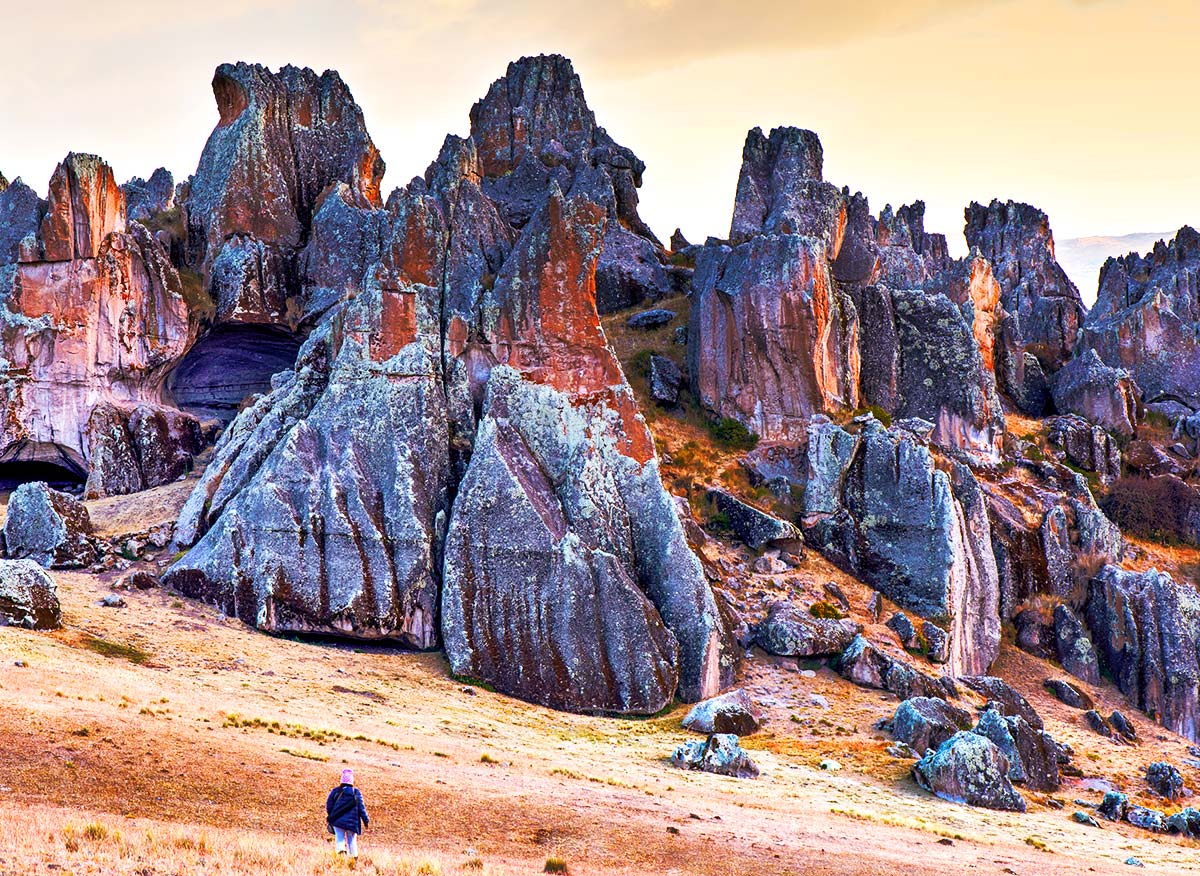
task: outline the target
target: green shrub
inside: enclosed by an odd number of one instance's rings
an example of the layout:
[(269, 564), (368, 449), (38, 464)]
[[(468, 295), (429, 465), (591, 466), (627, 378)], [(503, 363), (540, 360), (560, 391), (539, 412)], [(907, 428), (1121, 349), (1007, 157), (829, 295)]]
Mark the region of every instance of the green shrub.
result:
[(732, 418), (727, 417), (709, 422), (708, 429), (710, 436), (717, 445), (723, 448), (733, 450), (753, 450), (760, 438), (740, 422)]
[(826, 600), (822, 600), (813, 604), (809, 610), (811, 615), (816, 618), (840, 620), (846, 616), (844, 612), (837, 606)]

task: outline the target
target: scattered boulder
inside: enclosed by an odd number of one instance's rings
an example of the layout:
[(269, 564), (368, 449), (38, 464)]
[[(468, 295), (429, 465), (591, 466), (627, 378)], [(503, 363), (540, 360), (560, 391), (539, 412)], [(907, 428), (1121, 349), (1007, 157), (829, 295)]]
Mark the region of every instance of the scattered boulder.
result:
[(10, 496), (4, 528), (4, 540), (9, 558), (29, 558), (45, 568), (76, 568), (89, 565), (95, 560), (96, 554), (90, 537), (91, 525), (86, 507), (72, 496), (52, 489), (44, 482), (32, 482), (20, 485)]
[(1118, 734), (1127, 741), (1136, 743), (1138, 739), (1136, 728), (1121, 711), (1114, 710), (1108, 719), (1109, 723)]
[(920, 629), (924, 642), (924, 650), (929, 660), (936, 663), (947, 663), (950, 659), (950, 641), (948, 633), (936, 624), (929, 620), (922, 620)]
[(855, 637), (839, 658), (838, 671), (842, 676), (859, 685), (884, 690), (895, 694), (903, 700), (916, 696), (943, 698), (953, 693), (944, 682), (920, 672), (884, 652), (860, 634)]
[(919, 643), (917, 630), (910, 619), (902, 612), (897, 612), (886, 622), (886, 626), (895, 632), (901, 643), (906, 649), (914, 650), (919, 648)]
[(1162, 811), (1140, 806), (1133, 806), (1128, 808), (1125, 814), (1125, 820), (1133, 826), (1154, 832), (1161, 833), (1166, 831), (1166, 817)]
[(1021, 649), (1042, 659), (1049, 659), (1057, 654), (1053, 622), (1047, 619), (1046, 613), (1038, 608), (1025, 608), (1013, 615), (1013, 622), (1016, 629), (1016, 643)]
[(1025, 812), (1026, 806), (1024, 799), (1013, 787), (1008, 777), (1009, 765), (1007, 758), (991, 740), (972, 732), (960, 731), (942, 743), (937, 750), (928, 752), (913, 768), (914, 777), (919, 785), (937, 796), (950, 801), (1006, 811)]
[(1147, 770), (1147, 781), (1151, 789), (1160, 796), (1169, 800), (1176, 800), (1183, 796), (1185, 791), (1183, 777), (1177, 769), (1165, 761), (1151, 763)]
[(914, 752), (923, 753), (930, 749), (937, 749), (945, 741), (960, 731), (970, 729), (972, 722), (970, 713), (939, 698), (923, 697), (912, 697), (900, 703), (891, 722), (892, 732), (894, 739), (909, 746)]
[(158, 577), (146, 569), (135, 569), (126, 573), (117, 581), (116, 589), (123, 590), (149, 590), (158, 587), (160, 583)]
[(1051, 444), (1060, 448), (1065, 459), (1072, 465), (1085, 471), (1094, 472), (1101, 483), (1107, 483), (1121, 476), (1122, 455), (1116, 441), (1102, 427), (1094, 425), (1078, 415), (1073, 414), (1049, 419), (1048, 439)]
[(749, 735), (757, 731), (761, 725), (761, 714), (745, 691), (737, 689), (698, 703), (691, 709), (683, 720), (682, 725), (685, 729), (708, 735), (715, 734), (733, 734), (738, 737)]
[(674, 311), (663, 308), (655, 308), (635, 314), (626, 320), (626, 325), (631, 328), (647, 330), (663, 326), (671, 322), (677, 316)]
[(752, 549), (758, 550), (770, 544), (785, 543), (789, 546), (803, 544), (803, 535), (795, 525), (745, 503), (720, 488), (710, 488), (707, 497), (715, 503), (717, 511), (725, 516), (733, 533)]
[(1166, 818), (1165, 824), (1166, 832), (1173, 834), (1177, 834), (1193, 838), (1200, 838), (1200, 811), (1192, 807), (1186, 807), (1176, 813)]
[(1058, 763), (1060, 748), (1050, 735), (1042, 730), (1036, 730), (1020, 716), (1003, 716), (996, 707), (989, 707), (982, 715), (974, 732), (991, 740), (1007, 758), (1009, 765), (1008, 778), (1036, 791), (1052, 791), (1057, 789), (1060, 783)]
[(38, 563), (28, 559), (0, 560), (0, 626), (13, 626), (39, 630), (58, 629), (61, 625), (61, 612), (55, 582)]
[(1116, 791), (1108, 791), (1105, 795), (1097, 810), (1100, 815), (1110, 821), (1122, 821), (1129, 807), (1129, 799), (1127, 795)]
[(1078, 823), (1087, 826), (1098, 828), (1100, 827), (1099, 822), (1091, 815), (1081, 811), (1077, 811), (1073, 813), (1073, 820)]
[(647, 380), (651, 398), (655, 402), (665, 407), (673, 407), (678, 404), (680, 390), (683, 380), (682, 374), (678, 366), (669, 358), (653, 353), (650, 358)]
[(761, 773), (750, 757), (740, 746), (738, 736), (731, 734), (713, 734), (704, 741), (691, 741), (683, 743), (676, 748), (672, 756), (672, 763), (679, 768), (708, 772), (740, 778), (757, 778)]
[(981, 695), (998, 704), (1004, 716), (1019, 716), (1036, 730), (1043, 730), (1043, 721), (1031, 704), (1018, 692), (1001, 679), (993, 676), (965, 676), (958, 679), (964, 684)]
[(1094, 710), (1094, 702), (1091, 696), (1075, 685), (1067, 681), (1059, 679), (1048, 679), (1043, 682), (1043, 686), (1059, 700), (1070, 707), (1082, 710)]
[(1084, 720), (1092, 731), (1107, 738), (1116, 740), (1118, 735), (1107, 719), (1095, 709), (1089, 709), (1084, 716)]
[(754, 641), (767, 652), (779, 656), (813, 657), (839, 655), (848, 647), (861, 630), (861, 625), (849, 621), (815, 617), (808, 611), (788, 601), (777, 601), (770, 606), (766, 616), (758, 625), (755, 631)]

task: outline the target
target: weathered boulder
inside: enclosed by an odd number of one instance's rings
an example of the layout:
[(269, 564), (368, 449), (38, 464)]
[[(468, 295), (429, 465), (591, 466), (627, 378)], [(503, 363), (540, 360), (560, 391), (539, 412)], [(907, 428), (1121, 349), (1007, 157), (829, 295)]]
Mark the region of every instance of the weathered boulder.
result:
[(990, 525), (978, 485), (966, 466), (955, 464), (950, 474), (936, 467), (931, 452), (912, 432), (902, 428), (886, 429), (872, 417), (863, 423), (859, 434), (853, 434), (826, 420), (815, 420), (810, 428), (804, 526), (807, 543), (912, 613), (948, 621), (950, 672), (984, 672), (998, 654), (1000, 630), (998, 577), (992, 549)]
[(1136, 743), (1138, 740), (1138, 735), (1135, 727), (1122, 712), (1118, 710), (1114, 710), (1109, 717), (1108, 721), (1117, 734), (1127, 741)]
[(1094, 709), (1094, 702), (1091, 696), (1077, 686), (1067, 681), (1059, 679), (1048, 679), (1043, 682), (1043, 686), (1059, 700), (1070, 707), (1082, 710), (1089, 710)]
[(769, 653), (781, 656), (814, 657), (839, 655), (845, 650), (861, 630), (861, 626), (848, 620), (837, 620), (829, 618), (817, 618), (803, 608), (786, 601), (778, 601), (770, 606), (766, 616), (755, 629), (754, 642)]
[(1013, 787), (1008, 777), (1009, 764), (1007, 758), (991, 740), (970, 731), (960, 731), (948, 739), (935, 751), (928, 752), (913, 768), (914, 777), (919, 785), (939, 797), (955, 802), (1001, 810), (1024, 812), (1026, 807), (1024, 799)]
[(678, 404), (680, 389), (683, 382), (683, 376), (678, 366), (671, 359), (654, 353), (650, 358), (647, 379), (650, 396), (653, 401), (666, 407), (673, 407)]
[(903, 742), (920, 755), (931, 749), (938, 749), (941, 744), (961, 730), (970, 730), (972, 722), (970, 713), (939, 698), (923, 697), (913, 697), (903, 701), (897, 708), (891, 723), (893, 737), (898, 741)]
[(710, 488), (707, 494), (719, 513), (724, 515), (733, 534), (751, 548), (757, 550), (773, 543), (788, 543), (794, 546), (803, 544), (803, 535), (795, 525), (743, 502), (721, 488)]
[(1061, 448), (1067, 462), (1085, 471), (1094, 472), (1102, 484), (1121, 476), (1121, 452), (1115, 440), (1100, 426), (1094, 425), (1079, 415), (1071, 415), (1052, 418), (1049, 422), (1048, 439), (1051, 444)]
[(714, 734), (733, 734), (740, 737), (752, 734), (760, 728), (762, 720), (761, 713), (747, 694), (741, 688), (698, 703), (690, 710), (683, 720), (682, 725), (685, 729), (708, 735)]
[(1055, 607), (1053, 615), (1057, 656), (1064, 669), (1072, 675), (1090, 684), (1100, 684), (1100, 675), (1098, 661), (1093, 644), (1082, 622), (1076, 613), (1067, 604), (1060, 604)]
[(214, 74), (213, 89), (220, 118), (203, 151), (184, 204), (187, 237), (185, 251), (187, 264), (203, 275), (205, 287), (215, 303), (217, 320), (295, 326), (306, 309), (300, 297), (297, 260), (308, 235), (320, 195), (333, 183), (346, 183), (370, 206), (380, 206), (379, 188), (385, 166), (366, 129), (362, 114), (344, 82), (334, 70), (319, 76), (311, 70), (287, 66), (274, 73), (261, 65), (222, 64)]
[(1046, 379), (1070, 359), (1086, 313), (1079, 291), (1056, 260), (1052, 233), (1046, 214), (1027, 204), (993, 200), (987, 207), (974, 202), (965, 210), (967, 243), (991, 263), (1001, 288), (1000, 303), (1004, 316), (996, 327), (995, 369), (999, 386), (1024, 412), (1038, 416), (1045, 412), (1047, 399)]
[(29, 559), (0, 560), (0, 626), (13, 626), (42, 630), (56, 629), (61, 626), (61, 613), (55, 582), (39, 564)]
[(1040, 716), (1030, 703), (1017, 691), (1000, 678), (993, 676), (963, 676), (958, 679), (968, 687), (997, 704), (1003, 715), (1020, 717), (1036, 730), (1042, 730), (1044, 725)]
[(1108, 791), (1105, 795), (1097, 810), (1100, 815), (1110, 821), (1118, 821), (1123, 820), (1129, 807), (1129, 799), (1127, 795), (1114, 791)]
[(630, 316), (626, 321), (628, 327), (636, 329), (649, 329), (658, 328), (671, 322), (677, 316), (674, 311), (662, 308), (654, 308)]
[(705, 741), (691, 741), (683, 743), (676, 748), (672, 755), (672, 764), (683, 769), (696, 770), (739, 778), (757, 778), (761, 773), (748, 754), (740, 747), (738, 736), (731, 734), (713, 734)]
[(1016, 631), (1016, 644), (1023, 650), (1043, 659), (1049, 659), (1057, 655), (1057, 649), (1052, 614), (1040, 607), (1027, 607), (1017, 612), (1012, 618)]
[(1200, 810), (1189, 806), (1166, 818), (1165, 828), (1168, 833), (1177, 834), (1194, 838), (1200, 838)]
[(984, 712), (973, 732), (992, 740), (1008, 760), (1009, 766), (1007, 775), (1014, 782), (1023, 784), (1032, 790), (1053, 791), (1059, 787), (1059, 745), (1043, 730), (1035, 729), (1020, 716), (1003, 716), (998, 708), (990, 707)]
[(919, 643), (917, 630), (910, 619), (902, 612), (897, 612), (884, 624), (895, 633), (904, 647), (910, 650), (918, 649)]
[(36, 255), (36, 237), (45, 205), (34, 191), (18, 179), (0, 191), (0, 266), (16, 263), (20, 258), (23, 248), (27, 256)]
[(1130, 806), (1125, 813), (1125, 819), (1130, 825), (1158, 833), (1166, 832), (1166, 817), (1164, 813), (1158, 810), (1139, 806)]
[(96, 558), (95, 549), (90, 538), (91, 524), (86, 507), (72, 496), (49, 488), (45, 482), (30, 482), (22, 485), (10, 495), (4, 527), (4, 541), (9, 558), (30, 559), (45, 568), (74, 568), (88, 565)]
[(1175, 583), (1169, 576), (1152, 569), (1138, 574), (1109, 564), (1089, 583), (1086, 616), (1101, 665), (1136, 706), (1170, 729), (1197, 742), (1200, 738), (1200, 597), (1192, 587)]
[(87, 424), (87, 443), (90, 462), (85, 494), (88, 499), (136, 492), (175, 481), (191, 469), (196, 455), (203, 449), (205, 442), (201, 424), (195, 416), (174, 408), (144, 403), (131, 410), (111, 402), (103, 402), (93, 409)]
[(1159, 242), (1146, 256), (1134, 253), (1107, 261), (1101, 270), (1097, 300), (1089, 313), (1080, 340), (1081, 349), (1094, 353), (1106, 366), (1127, 371), (1147, 404), (1176, 399), (1195, 411), (1200, 405), (1200, 389), (1196, 379), (1200, 372), (1200, 343), (1195, 332), (1200, 315), (1197, 305), (1197, 290), (1200, 286), (1200, 234), (1185, 225), (1169, 243)]
[(1157, 761), (1148, 766), (1146, 776), (1147, 782), (1154, 793), (1169, 800), (1175, 800), (1184, 795), (1185, 790), (1183, 777), (1177, 769), (1165, 761)]
[(1052, 381), (1053, 398), (1056, 409), (1064, 413), (1072, 413), (1116, 435), (1126, 438), (1132, 438), (1143, 413), (1138, 388), (1126, 370), (1105, 365), (1093, 348), (1085, 348), (1077, 357), (1065, 364)]
[(918, 696), (944, 699), (953, 690), (939, 680), (921, 672), (881, 650), (859, 633), (838, 658), (838, 671), (842, 676), (859, 685), (883, 690), (893, 693), (903, 700)]

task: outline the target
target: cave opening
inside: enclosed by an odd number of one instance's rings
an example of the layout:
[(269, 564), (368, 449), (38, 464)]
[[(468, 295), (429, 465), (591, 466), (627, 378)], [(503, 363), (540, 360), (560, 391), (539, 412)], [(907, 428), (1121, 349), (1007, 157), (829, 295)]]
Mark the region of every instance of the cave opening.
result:
[(203, 419), (214, 418), (226, 423), (232, 421), (246, 397), (269, 390), (271, 377), (278, 372), (292, 369), (303, 337), (274, 326), (243, 324), (225, 324), (214, 327), (191, 348), (168, 378), (167, 389), (178, 407)]
[(76, 494), (82, 493), (87, 477), (87, 472), (81, 461), (65, 449), (50, 445), (31, 449), (26, 447), (25, 452), (0, 460), (0, 496), (5, 497), (24, 483), (44, 481), (53, 489)]

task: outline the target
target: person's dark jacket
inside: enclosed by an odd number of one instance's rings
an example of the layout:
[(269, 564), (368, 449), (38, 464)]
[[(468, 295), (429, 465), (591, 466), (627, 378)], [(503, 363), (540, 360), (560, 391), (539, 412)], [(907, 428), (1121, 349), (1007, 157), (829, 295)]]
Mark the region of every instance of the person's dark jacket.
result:
[(362, 833), (362, 827), (369, 825), (369, 819), (361, 792), (351, 784), (341, 784), (330, 792), (327, 802), (327, 820), (330, 826), (354, 833)]

